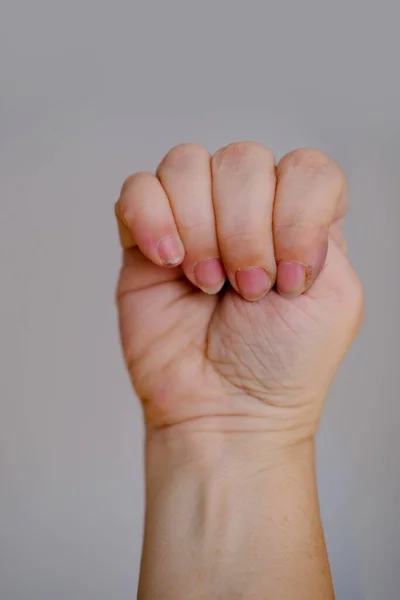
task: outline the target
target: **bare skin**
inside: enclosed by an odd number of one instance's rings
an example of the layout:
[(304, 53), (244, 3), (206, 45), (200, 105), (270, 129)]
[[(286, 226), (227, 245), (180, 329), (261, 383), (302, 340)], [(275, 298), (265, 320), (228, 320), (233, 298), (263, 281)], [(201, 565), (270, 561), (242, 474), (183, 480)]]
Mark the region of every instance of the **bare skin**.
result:
[(362, 288), (348, 260), (341, 228), (347, 205), (345, 174), (332, 159), (315, 150), (297, 150), (285, 156), (277, 165), (270, 149), (255, 143), (235, 143), (210, 156), (204, 148), (190, 143), (170, 150), (155, 173), (137, 173), (124, 182), (116, 210), (124, 256), (117, 294), (122, 345), (132, 382), (143, 405), (146, 424), (146, 467), (147, 497), (146, 528), (139, 593), (140, 600), (166, 599), (333, 599), (333, 590), (319, 514), (314, 465), (314, 438), (331, 381), (358, 331), (362, 317)]

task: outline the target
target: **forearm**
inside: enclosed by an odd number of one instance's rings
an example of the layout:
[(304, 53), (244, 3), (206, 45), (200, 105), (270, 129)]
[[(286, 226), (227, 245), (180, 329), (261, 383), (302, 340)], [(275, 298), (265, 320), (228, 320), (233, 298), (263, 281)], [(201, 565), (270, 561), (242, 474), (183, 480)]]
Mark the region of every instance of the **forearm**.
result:
[(152, 434), (147, 441), (146, 460), (147, 502), (145, 538), (139, 592), (139, 600), (222, 599), (332, 600), (334, 596), (320, 519), (315, 477), (314, 446), (312, 440), (285, 450), (269, 450), (263, 433), (218, 433), (163, 430)]

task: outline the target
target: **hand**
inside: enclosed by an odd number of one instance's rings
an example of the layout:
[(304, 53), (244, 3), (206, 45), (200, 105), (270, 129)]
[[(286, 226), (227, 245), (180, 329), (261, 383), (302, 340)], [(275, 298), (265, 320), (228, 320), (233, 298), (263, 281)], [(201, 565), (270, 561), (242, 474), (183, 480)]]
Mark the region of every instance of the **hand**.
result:
[(272, 151), (254, 143), (234, 143), (211, 156), (203, 147), (187, 144), (170, 150), (155, 174), (138, 173), (125, 180), (116, 209), (124, 257), (117, 294), (122, 344), (130, 376), (144, 407), (146, 422), (152, 429), (181, 424), (198, 430), (268, 431), (279, 443), (292, 444), (315, 434), (328, 388), (360, 325), (362, 314), (362, 290), (358, 279), (347, 258), (341, 227), (346, 209), (346, 186), (344, 174), (334, 161), (316, 150), (297, 150), (285, 156), (276, 167)]

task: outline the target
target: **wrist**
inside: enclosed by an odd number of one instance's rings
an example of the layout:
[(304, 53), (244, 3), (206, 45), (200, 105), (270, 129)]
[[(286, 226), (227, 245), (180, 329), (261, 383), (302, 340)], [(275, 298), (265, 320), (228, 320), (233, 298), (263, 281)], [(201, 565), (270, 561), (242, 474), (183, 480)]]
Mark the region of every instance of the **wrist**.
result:
[(270, 431), (214, 430), (207, 428), (200, 430), (197, 425), (195, 429), (184, 424), (156, 430), (148, 429), (146, 435), (146, 478), (149, 494), (152, 487), (159, 488), (163, 481), (171, 482), (175, 475), (179, 477), (196, 477), (205, 484), (214, 480), (223, 481), (228, 485), (230, 481), (239, 482), (243, 480), (266, 478), (270, 472), (278, 473), (289, 465), (310, 465), (313, 469), (315, 457), (314, 437), (297, 439), (289, 434), (285, 436), (272, 436)]
[(182, 598), (254, 598), (265, 597), (291, 599), (294, 588), (298, 590), (298, 598), (310, 600), (332, 599), (329, 570), (320, 522), (316, 487), (313, 437), (290, 445), (271, 444), (267, 433), (192, 431), (178, 427), (147, 432), (146, 449), (146, 479), (147, 489), (145, 542), (141, 578), (141, 599), (154, 598), (162, 589), (164, 598), (178, 600)]
[[(254, 405), (254, 398), (248, 398), (249, 408), (244, 411), (241, 404), (234, 408), (239, 408), (237, 414), (225, 414), (223, 409), (220, 414), (202, 415), (159, 427), (147, 419), (146, 438), (147, 444), (163, 445), (170, 450), (177, 446), (185, 444), (187, 450), (195, 453), (200, 452), (202, 459), (210, 443), (219, 452), (230, 451), (237, 446), (255, 452), (259, 449), (264, 459), (269, 456), (273, 461), (275, 456), (286, 454), (286, 449), (308, 442), (313, 438), (317, 430), (319, 418), (314, 402), (298, 399), (297, 404), (284, 407), (277, 404), (264, 404), (258, 400)], [(229, 397), (226, 403), (232, 409)]]

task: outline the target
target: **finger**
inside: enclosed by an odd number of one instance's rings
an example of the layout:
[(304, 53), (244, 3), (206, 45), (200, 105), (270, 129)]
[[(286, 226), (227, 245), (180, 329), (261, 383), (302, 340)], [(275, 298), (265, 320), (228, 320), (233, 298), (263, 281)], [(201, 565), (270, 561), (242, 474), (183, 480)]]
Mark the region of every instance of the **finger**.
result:
[(157, 175), (168, 196), (178, 230), (185, 248), (185, 259), (182, 265), (183, 270), (188, 279), (204, 291), (211, 294), (219, 292), (225, 281), (225, 274), (221, 263), (216, 233), (214, 212), (212, 200), (210, 156), (207, 150), (200, 146), (193, 144), (183, 144), (172, 149), (163, 160), (157, 171)]
[[(330, 237), (334, 240), (336, 244), (342, 252), (343, 254), (347, 255), (348, 251), (348, 247), (347, 242), (345, 238), (344, 231), (344, 217), (339, 217), (341, 218), (335, 219), (330, 229)], [(343, 193), (343, 198), (345, 199), (347, 195), (346, 188), (345, 186)]]
[(166, 283), (175, 282), (179, 280), (184, 280), (184, 276), (180, 267), (172, 269), (166, 269), (149, 261), (137, 246), (123, 251), (123, 267), (121, 271), (117, 288), (117, 300), (131, 293), (149, 289), (158, 285)]
[(294, 297), (309, 289), (320, 273), (324, 265), (327, 253), (330, 228), (335, 231), (335, 235), (339, 240), (339, 232), (335, 230), (343, 218), (346, 208), (345, 177), (339, 166), (330, 158), (318, 151), (301, 149), (288, 154), (279, 163), (277, 169), (277, 186), (274, 213), (274, 239), (276, 260), (278, 265), (277, 278), (277, 290), (285, 296)]
[(129, 248), (137, 245), (145, 256), (154, 263), (163, 266), (175, 266), (181, 263), (184, 257), (184, 248), (178, 233), (173, 214), (167, 197), (158, 179), (150, 173), (136, 173), (127, 179), (122, 188), (120, 197), (115, 206), (115, 211), (118, 223), (121, 243), (124, 248)]
[(232, 286), (247, 300), (256, 300), (266, 294), (274, 284), (276, 273), (272, 229), (272, 217), (275, 188), (275, 162), (273, 154), (269, 149), (258, 144), (243, 142), (230, 145), (218, 151), (212, 159), (213, 200), (216, 218), (218, 241), (224, 266)]

